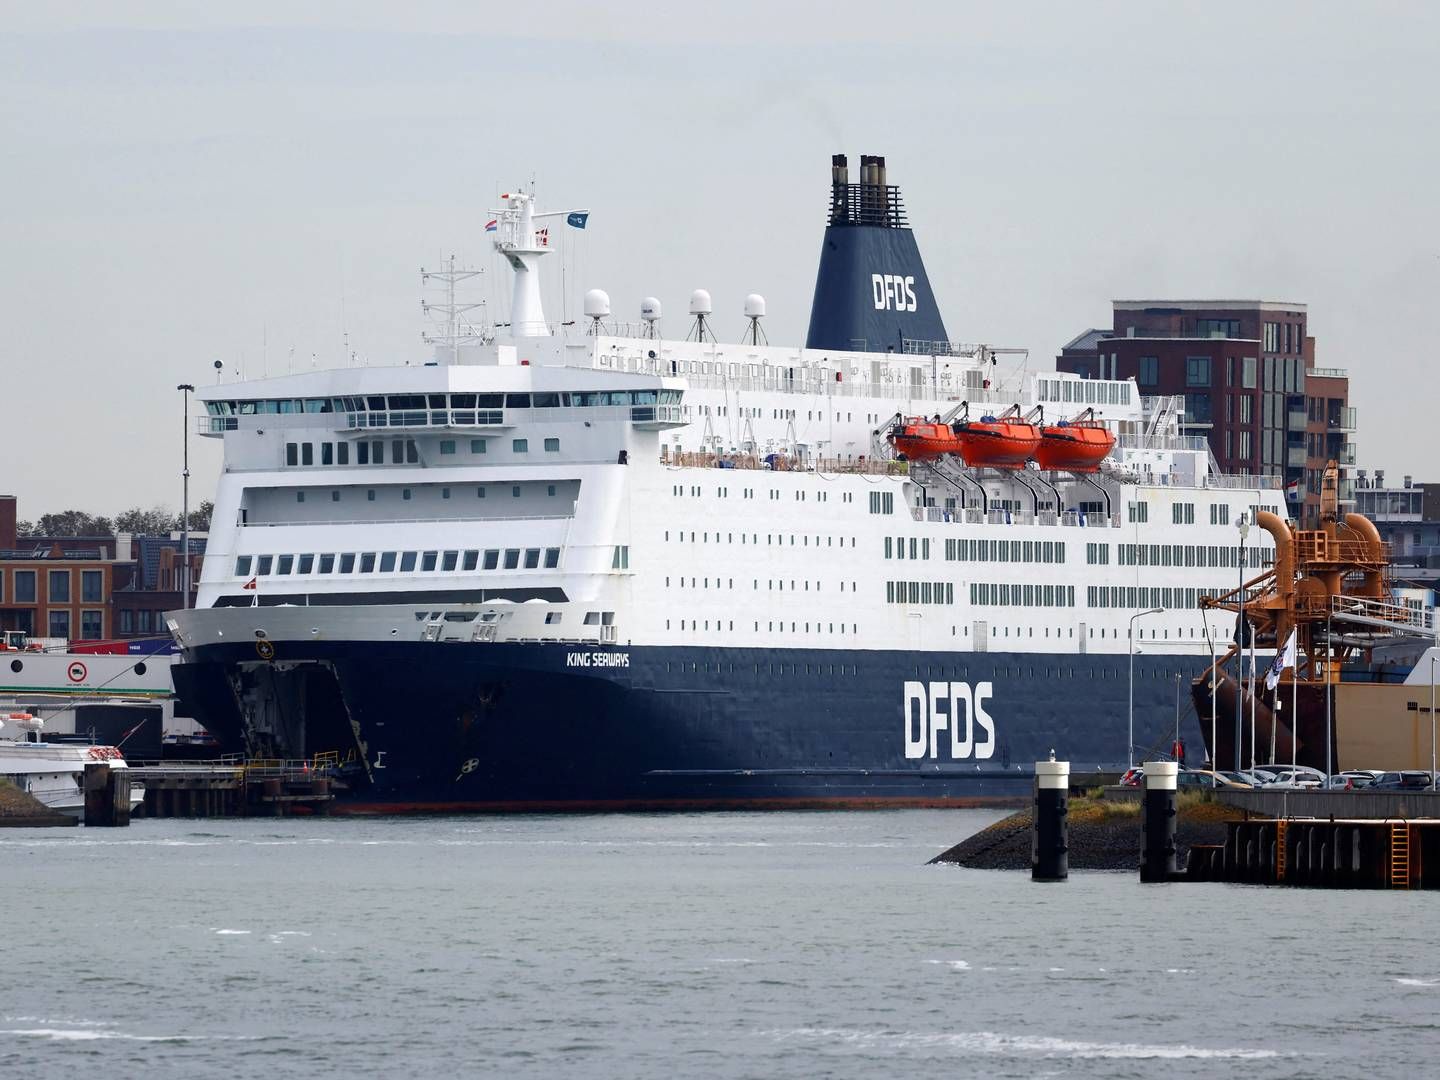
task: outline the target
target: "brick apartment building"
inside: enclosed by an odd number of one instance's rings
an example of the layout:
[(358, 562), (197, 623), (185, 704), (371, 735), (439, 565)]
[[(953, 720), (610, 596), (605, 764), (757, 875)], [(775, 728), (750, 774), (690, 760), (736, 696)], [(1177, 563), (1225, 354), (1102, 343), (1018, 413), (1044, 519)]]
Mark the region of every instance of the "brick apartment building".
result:
[[(17, 533), (17, 502), (14, 496), (0, 496), (0, 630), (18, 630), (32, 637), (86, 641), (165, 635), (164, 612), (181, 606), (179, 540), (173, 537), (98, 536), (94, 537), (19, 537)], [(206, 538), (192, 535), (192, 589), (197, 581)]]
[(1354, 503), (1355, 410), (1348, 405), (1348, 376), (1345, 370), (1315, 366), (1315, 340), (1308, 332), (1308, 313), (1305, 304), (1245, 300), (1114, 300), (1111, 327), (1086, 330), (1064, 347), (1056, 360), (1057, 369), (1091, 378), (1134, 378), (1142, 395), (1183, 397), (1188, 431), (1206, 436), (1220, 468), (1225, 472), (1272, 475), (1283, 479), (1292, 516), (1309, 518), (1318, 513), (1320, 483), (1326, 461), (1333, 458), (1341, 465), (1340, 498), (1345, 505)]

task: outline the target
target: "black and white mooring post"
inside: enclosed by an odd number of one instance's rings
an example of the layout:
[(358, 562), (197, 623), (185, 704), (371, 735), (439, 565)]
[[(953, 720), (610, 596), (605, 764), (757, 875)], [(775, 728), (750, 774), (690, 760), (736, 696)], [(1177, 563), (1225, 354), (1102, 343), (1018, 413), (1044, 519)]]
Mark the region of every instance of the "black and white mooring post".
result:
[(1035, 762), (1034, 823), (1032, 837), (1032, 881), (1064, 881), (1068, 875), (1068, 811), (1069, 761), (1056, 761), (1052, 750), (1050, 760)]
[(1176, 833), (1178, 763), (1173, 761), (1144, 762), (1145, 790), (1142, 813), (1142, 827), (1143, 835), (1140, 874), (1141, 882), (1165, 882), (1173, 879), (1177, 872)]

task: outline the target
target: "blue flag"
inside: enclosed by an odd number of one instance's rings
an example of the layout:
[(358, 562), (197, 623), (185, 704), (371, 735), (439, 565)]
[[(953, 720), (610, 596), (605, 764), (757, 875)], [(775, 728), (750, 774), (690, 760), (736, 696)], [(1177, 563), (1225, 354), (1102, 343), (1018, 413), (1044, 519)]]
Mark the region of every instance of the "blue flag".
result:
[(574, 212), (567, 215), (567, 224), (578, 229), (585, 229), (588, 217), (588, 212)]

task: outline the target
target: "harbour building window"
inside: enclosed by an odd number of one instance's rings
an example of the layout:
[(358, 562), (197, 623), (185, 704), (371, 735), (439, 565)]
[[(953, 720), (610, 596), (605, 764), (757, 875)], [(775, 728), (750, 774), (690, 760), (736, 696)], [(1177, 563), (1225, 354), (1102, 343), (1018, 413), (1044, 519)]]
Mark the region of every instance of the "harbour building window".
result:
[(36, 571), (30, 570), (15, 570), (14, 575), (14, 603), (36, 603)]
[(70, 570), (50, 570), (49, 575), (49, 603), (69, 603), (71, 595)]
[(1141, 356), (1139, 360), (1138, 382), (1140, 386), (1153, 387), (1158, 385), (1158, 357), (1152, 356)]
[(103, 602), (103, 575), (101, 571), (95, 570), (83, 570), (81, 574), (81, 602), (94, 603)]
[(98, 640), (103, 637), (103, 612), (96, 610), (86, 610), (81, 612), (80, 638), (86, 640)]
[(70, 635), (70, 612), (66, 610), (51, 610), (49, 614), (48, 627), (50, 637), (68, 639)]
[(1211, 385), (1211, 357), (1203, 356), (1201, 357), (1188, 357), (1186, 371), (1186, 385), (1194, 387), (1207, 387)]

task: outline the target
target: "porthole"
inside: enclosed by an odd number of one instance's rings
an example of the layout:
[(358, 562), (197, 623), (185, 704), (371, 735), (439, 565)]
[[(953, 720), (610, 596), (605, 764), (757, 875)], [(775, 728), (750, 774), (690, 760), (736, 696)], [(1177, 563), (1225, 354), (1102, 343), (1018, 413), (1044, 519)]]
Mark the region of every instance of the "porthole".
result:
[(139, 676), (144, 676), (148, 669), (144, 661), (139, 661), (134, 666), (134, 673)]
[(13, 672), (18, 673), (22, 671), (24, 666), (23, 662), (18, 659), (11, 661), (10, 667)]

